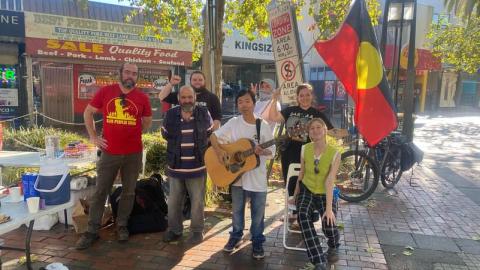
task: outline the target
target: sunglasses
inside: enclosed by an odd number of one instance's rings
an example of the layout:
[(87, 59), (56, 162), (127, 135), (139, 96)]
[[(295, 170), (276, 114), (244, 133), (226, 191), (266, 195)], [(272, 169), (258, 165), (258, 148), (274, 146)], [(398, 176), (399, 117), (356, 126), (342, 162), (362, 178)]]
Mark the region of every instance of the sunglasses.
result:
[(317, 174), (319, 174), (320, 171), (318, 166), (319, 164), (320, 159), (319, 161), (319, 159), (315, 159), (314, 162), (314, 167), (315, 165), (314, 169), (314, 173)]
[(121, 95), (119, 96), (121, 100), (120, 103), (122, 107), (126, 106), (127, 104), (126, 99), (126, 95), (122, 93), (123, 94), (119, 94)]

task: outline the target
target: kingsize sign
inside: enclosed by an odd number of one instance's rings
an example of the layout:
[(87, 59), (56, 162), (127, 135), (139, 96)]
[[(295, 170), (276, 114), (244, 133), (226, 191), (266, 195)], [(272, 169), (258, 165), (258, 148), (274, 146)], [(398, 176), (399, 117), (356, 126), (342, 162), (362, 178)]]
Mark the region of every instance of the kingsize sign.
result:
[(303, 82), (303, 74), (300, 59), (298, 36), (296, 30), (297, 29), (296, 25), (294, 9), (288, 2), (273, 9), (269, 10), (269, 19), (272, 41), (272, 45), (276, 67), (276, 71), (282, 96), (282, 104), (296, 104), (296, 87)]

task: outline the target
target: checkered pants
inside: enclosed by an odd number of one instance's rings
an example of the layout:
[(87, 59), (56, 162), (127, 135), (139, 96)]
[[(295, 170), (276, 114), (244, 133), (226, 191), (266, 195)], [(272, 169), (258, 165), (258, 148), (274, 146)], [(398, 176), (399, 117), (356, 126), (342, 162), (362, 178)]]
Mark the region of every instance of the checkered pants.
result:
[[(298, 212), (298, 220), (306, 247), (308, 256), (312, 264), (317, 264), (321, 262), (326, 262), (326, 255), (323, 253), (321, 245), (314, 226), (313, 213), (316, 209), (319, 213), (320, 217), (322, 217), (326, 209), (326, 195), (316, 195), (312, 193), (300, 182), (300, 190), (296, 200), (296, 205)], [(337, 248), (340, 244), (339, 242), (340, 236), (336, 225), (327, 225), (325, 218), (322, 221), (322, 230), (324, 234), (328, 239), (327, 243), (330, 248)], [(337, 216), (338, 202), (334, 199), (332, 209), (335, 216)]]

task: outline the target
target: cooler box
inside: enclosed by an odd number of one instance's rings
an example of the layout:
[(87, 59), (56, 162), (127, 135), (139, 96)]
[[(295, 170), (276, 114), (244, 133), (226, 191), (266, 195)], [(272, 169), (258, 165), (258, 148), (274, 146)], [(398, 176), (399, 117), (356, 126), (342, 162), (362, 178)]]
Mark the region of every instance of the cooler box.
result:
[(69, 168), (63, 161), (59, 160), (48, 160), (40, 166), (40, 170), (37, 178), (35, 184), (35, 189), (40, 192), (40, 198), (44, 199), (46, 205), (57, 205), (66, 203), (70, 201), (70, 183), (71, 177), (69, 173)]

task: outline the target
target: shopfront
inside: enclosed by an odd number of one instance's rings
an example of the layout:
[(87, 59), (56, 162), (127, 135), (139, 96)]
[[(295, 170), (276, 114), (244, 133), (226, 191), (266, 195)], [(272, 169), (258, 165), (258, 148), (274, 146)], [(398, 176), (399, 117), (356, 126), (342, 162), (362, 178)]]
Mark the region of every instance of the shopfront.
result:
[(233, 93), (237, 91), (236, 89), (245, 89), (250, 87), (250, 83), (257, 83), (264, 78), (269, 78), (276, 81), (275, 74), (275, 67), (270, 37), (262, 39), (256, 39), (251, 41), (237, 31), (233, 31), (231, 35), (226, 35), (223, 47), (223, 70), (222, 76), (228, 90), (227, 92), (224, 86), (224, 94), (228, 96), (231, 92)]
[(24, 16), (22, 12), (0, 10), (0, 120), (3, 120), (17, 117), (24, 113), (23, 102), (26, 96), (24, 92), (25, 90), (22, 84), (21, 77), (22, 79), (20, 65), (21, 55), (23, 51), (24, 33)]
[(175, 33), (160, 41), (148, 36), (144, 37), (140, 34), (143, 30), (143, 26), (38, 13), (25, 12), (26, 28), (26, 52), (32, 58), (33, 96), (35, 107), (44, 114), (51, 118), (65, 122), (83, 122), (83, 112), (89, 101), (100, 87), (118, 82), (120, 65), (125, 62), (137, 63), (139, 70), (139, 77), (137, 86), (150, 96), (154, 110), (154, 118), (158, 118), (161, 111), (159, 102), (154, 96), (156, 88), (167, 82), (168, 75), (175, 67), (180, 68), (191, 66), (192, 47), (190, 41), (183, 35)]

